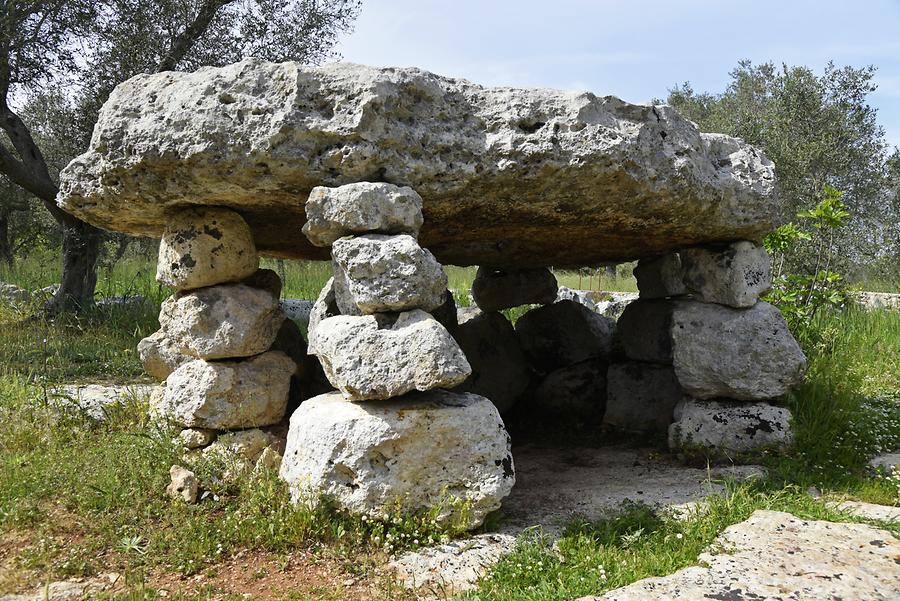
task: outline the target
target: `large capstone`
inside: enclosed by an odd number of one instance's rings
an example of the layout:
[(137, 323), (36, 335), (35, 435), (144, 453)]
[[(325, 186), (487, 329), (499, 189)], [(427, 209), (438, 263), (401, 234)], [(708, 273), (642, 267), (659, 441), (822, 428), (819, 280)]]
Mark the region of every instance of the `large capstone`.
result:
[(771, 260), (764, 247), (744, 240), (723, 247), (686, 249), (680, 253), (683, 270), (685, 288), (699, 300), (740, 308), (753, 306), (762, 294), (771, 289)]
[(291, 377), (296, 370), (295, 362), (281, 352), (272, 351), (245, 360), (212, 362), (199, 359), (186, 363), (171, 373), (167, 380), (162, 399), (155, 407), (155, 412), (185, 427), (226, 430), (259, 427), (277, 423), (284, 417)]
[(438, 509), (438, 520), (472, 528), (481, 524), (487, 514), (499, 508), (502, 499), (508, 495), (515, 481), (509, 438), (497, 410), (490, 401), (475, 394), (432, 391), (412, 394), (386, 402), (348, 403), (337, 393), (324, 394), (305, 401), (292, 416), (280, 475), (290, 486), (292, 498), (297, 502), (315, 505), (324, 497), (353, 513), (382, 519)]
[(309, 195), (305, 208), (308, 221), (303, 227), (303, 232), (313, 245), (324, 247), (330, 246), (338, 239), (347, 235), (365, 233), (406, 234), (417, 236), (423, 222), (421, 197), (411, 188), (384, 183), (361, 182), (332, 188), (321, 186), (313, 188)]
[(474, 393), (488, 398), (495, 404), (500, 412), (504, 413), (513, 407), (516, 402), (529, 386), (531, 375), (526, 359), (513, 326), (504, 315), (496, 312), (478, 314), (458, 325), (452, 333), (463, 352), (472, 369), (471, 376), (457, 389)]
[(196, 288), (240, 280), (253, 275), (258, 268), (259, 260), (250, 228), (241, 216), (232, 210), (213, 207), (198, 207), (175, 211), (166, 221), (160, 243), (157, 266), (157, 281), (180, 290)]
[(716, 452), (745, 452), (768, 447), (785, 447), (793, 441), (790, 425), (791, 415), (789, 409), (762, 402), (752, 403), (725, 401), (704, 401), (692, 399), (685, 399), (677, 405), (674, 411), (674, 421), (669, 428), (669, 446), (673, 449), (706, 449)]
[(348, 237), (335, 241), (332, 248), (336, 302), (343, 315), (368, 315), (380, 312), (401, 311), (416, 309), (431, 311), (444, 303), (448, 279), (441, 266), (429, 251), (420, 247), (416, 239), (408, 235), (391, 236), (372, 234), (352, 238)]
[(383, 314), (367, 316), (339, 316), (326, 318), (318, 323), (310, 342), (310, 347), (314, 349), (330, 382), (350, 400), (359, 401), (391, 398), (415, 390), (424, 391), (436, 388), (451, 388), (460, 384), (471, 374), (471, 368), (463, 352), (447, 330), (429, 314), (419, 310), (396, 314)]
[(719, 134), (704, 134), (669, 106), (630, 104), (612, 96), (542, 89), (489, 88), (411, 68), (374, 68), (346, 63), (312, 67), (290, 62), (275, 64), (249, 59), (223, 67), (138, 75), (116, 87), (100, 111), (88, 151), (73, 161), (61, 174), (59, 206), (90, 223), (115, 231), (159, 237), (177, 207), (220, 204), (236, 210), (246, 219), (261, 253), (288, 258), (328, 259), (328, 249), (312, 245), (300, 232), (306, 221), (305, 204), (313, 187), (377, 181), (408, 185), (424, 198), (420, 241), (444, 264), (516, 267), (592, 265), (629, 260), (711, 242), (760, 239), (775, 226), (779, 208), (774, 192), (774, 166), (759, 151), (738, 139)]
[(240, 284), (229, 284), (204, 288), (185, 293), (178, 293), (162, 303), (159, 320), (163, 334), (181, 353), (204, 359), (245, 357), (261, 353), (270, 348), (285, 318), (278, 301), (270, 292)]
[(555, 276), (548, 268), (515, 269), (501, 269), (482, 266), (478, 268), (472, 287), (472, 295), (477, 306), (484, 311), (497, 311), (528, 304), (552, 304), (557, 298), (558, 285)]
[(545, 373), (593, 358), (605, 358), (609, 356), (615, 324), (613, 320), (595, 313), (583, 305), (569, 300), (564, 300), (531, 310), (518, 319), (515, 325), (515, 329), (523, 349), (535, 371)]

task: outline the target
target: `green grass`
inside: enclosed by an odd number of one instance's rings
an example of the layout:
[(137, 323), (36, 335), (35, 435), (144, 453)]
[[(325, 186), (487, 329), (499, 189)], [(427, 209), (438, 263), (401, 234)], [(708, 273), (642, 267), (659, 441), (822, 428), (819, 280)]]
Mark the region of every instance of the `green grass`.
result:
[[(643, 505), (625, 505), (621, 513), (610, 519), (598, 521), (575, 520), (568, 525), (562, 537), (553, 544), (536, 531), (520, 537), (515, 551), (501, 560), (488, 576), (481, 581), (477, 590), (458, 598), (469, 601), (565, 601), (588, 595), (598, 595), (647, 577), (662, 576), (697, 563), (698, 555), (708, 548), (718, 534), (728, 526), (745, 520), (757, 509), (786, 511), (805, 519), (863, 522), (867, 521), (833, 509), (813, 499), (798, 487), (775, 489), (765, 485), (750, 484), (732, 485), (726, 494), (709, 498), (700, 512), (694, 512), (685, 520), (663, 512), (656, 512)], [(899, 534), (900, 524), (869, 522)]]
[[(276, 474), (267, 472), (211, 487), (215, 496), (194, 507), (171, 501), (164, 494), (170, 465), (179, 461), (180, 450), (171, 441), (174, 432), (150, 422), (144, 405), (127, 406), (106, 424), (95, 424), (76, 414), (61, 415), (46, 405), (44, 391), (55, 384), (77, 381), (132, 381), (144, 376), (134, 348), (138, 340), (157, 329), (158, 304), (169, 292), (155, 283), (149, 259), (132, 258), (100, 273), (100, 295), (142, 294), (151, 300), (147, 307), (98, 309), (49, 321), (31, 316), (32, 307), (22, 311), (0, 306), (0, 512), (0, 534), (21, 533), (31, 542), (18, 558), (17, 571), (0, 577), (0, 589), (15, 585), (23, 570), (34, 570), (48, 578), (90, 575), (113, 568), (136, 577), (156, 567), (188, 574), (214, 569), (217, 562), (247, 548), (279, 554), (302, 548), (346, 558), (350, 566), (364, 554), (381, 554), (419, 542), (424, 544), (451, 534), (429, 526), (428, 515), (385, 523), (364, 523), (323, 507), (314, 511), (293, 506)], [(608, 590), (647, 576), (666, 574), (691, 564), (720, 531), (760, 508), (786, 510), (802, 517), (850, 520), (805, 494), (810, 485), (835, 498), (844, 497), (900, 505), (898, 482), (869, 473), (865, 465), (871, 455), (900, 447), (900, 312), (852, 310), (824, 313), (798, 336), (810, 360), (807, 382), (786, 399), (794, 415), (796, 444), (792, 450), (741, 458), (765, 464), (771, 472), (768, 482), (731, 486), (727, 495), (711, 499), (709, 511), (683, 522), (633, 505), (617, 518), (598, 522), (573, 521), (555, 550), (536, 532), (522, 538), (515, 554), (503, 560), (466, 600), (567, 599)], [(330, 274), (328, 263), (264, 261), (264, 266), (283, 272), (286, 297), (314, 299)], [(12, 272), (0, 272), (0, 279), (32, 289), (51, 284), (59, 274), (51, 263), (34, 257)], [(575, 288), (634, 290), (634, 279), (621, 272), (615, 282), (574, 272), (557, 272), (560, 284)], [(476, 269), (447, 267), (451, 289), (468, 290)], [(145, 598), (139, 585), (133, 598)]]

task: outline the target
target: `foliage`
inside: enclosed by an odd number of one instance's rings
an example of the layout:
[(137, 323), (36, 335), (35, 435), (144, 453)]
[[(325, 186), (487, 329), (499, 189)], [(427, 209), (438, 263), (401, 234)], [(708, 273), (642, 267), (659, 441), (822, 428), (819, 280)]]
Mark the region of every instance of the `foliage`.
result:
[[(276, 61), (287, 60), (318, 62), (329, 56), (338, 34), (349, 29), (359, 10), (359, 0), (206, 0), (174, 1), (124, 0), (78, 1), (43, 0), (35, 2), (6, 2), (0, 15), (0, 125), (6, 137), (0, 143), (0, 171), (6, 184), (16, 184), (38, 199), (62, 227), (63, 269), (61, 287), (52, 303), (54, 309), (88, 306), (92, 298), (96, 280), (95, 269), (104, 233), (59, 209), (54, 202), (58, 189), (58, 174), (63, 165), (86, 148), (100, 107), (116, 85), (135, 74), (225, 64), (250, 56)], [(3, 217), (7, 213), (33, 210), (35, 203), (10, 203), (5, 197), (0, 203), (0, 250), (11, 247), (4, 233), (18, 224)], [(27, 239), (14, 229), (13, 238)]]
[[(790, 219), (799, 212), (812, 209), (821, 199), (821, 192), (826, 185), (845, 191), (842, 200), (853, 214), (834, 241), (842, 271), (861, 269), (873, 259), (889, 251), (882, 242), (900, 219), (900, 206), (885, 199), (891, 186), (885, 175), (887, 155), (883, 129), (877, 124), (877, 111), (867, 103), (867, 98), (875, 89), (874, 68), (838, 67), (829, 63), (820, 75), (805, 67), (776, 66), (771, 63), (756, 65), (743, 60), (731, 74), (731, 81), (722, 94), (696, 93), (688, 82), (669, 91), (667, 102), (705, 131), (720, 132), (739, 137), (762, 149), (775, 166), (782, 219)], [(791, 272), (814, 273), (814, 248), (803, 247), (789, 260)]]
[[(794, 334), (799, 336), (820, 310), (826, 307), (838, 308), (847, 305), (850, 300), (843, 276), (829, 269), (833, 261), (835, 233), (844, 227), (850, 214), (842, 200), (843, 193), (828, 185), (823, 188), (822, 199), (812, 209), (800, 211), (796, 217), (809, 221), (807, 230), (791, 222), (780, 227), (765, 238), (764, 245), (773, 258), (774, 272), (773, 289), (765, 298), (780, 308)], [(811, 275), (783, 273), (785, 260), (797, 251), (798, 243), (813, 241), (813, 232), (820, 232), (815, 238), (815, 264)]]

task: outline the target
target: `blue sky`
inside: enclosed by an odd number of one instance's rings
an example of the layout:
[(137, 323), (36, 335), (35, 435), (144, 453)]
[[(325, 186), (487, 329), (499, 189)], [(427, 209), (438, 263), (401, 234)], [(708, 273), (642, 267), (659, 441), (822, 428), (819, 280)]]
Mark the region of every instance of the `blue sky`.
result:
[(378, 66), (417, 66), (444, 75), (462, 77), (481, 84), (589, 90), (599, 94), (613, 94), (634, 103), (665, 96), (671, 86), (688, 80), (697, 91), (722, 91), (739, 59), (806, 65), (819, 72), (830, 59), (839, 65), (876, 65), (879, 90), (869, 98), (892, 145), (900, 146), (900, 0), (817, 1), (793, 0), (770, 1), (646, 0), (635, 2), (620, 0), (483, 0), (364, 0), (354, 33), (342, 37), (337, 48), (344, 60)]

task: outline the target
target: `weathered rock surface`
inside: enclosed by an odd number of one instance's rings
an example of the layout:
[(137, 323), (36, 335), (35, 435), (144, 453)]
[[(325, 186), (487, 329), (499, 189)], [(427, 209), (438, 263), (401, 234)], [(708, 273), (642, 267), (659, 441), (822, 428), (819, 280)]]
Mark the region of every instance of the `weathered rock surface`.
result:
[(179, 367), (167, 379), (163, 397), (154, 411), (186, 427), (217, 429), (221, 430), (258, 427), (277, 423), (284, 415), (291, 377), (295, 370), (295, 363), (281, 352), (271, 351), (245, 360), (208, 362), (203, 360), (194, 360)]
[(228, 284), (199, 289), (191, 292), (177, 294), (164, 301), (161, 307), (159, 320), (163, 334), (181, 353), (204, 359), (214, 359), (246, 357), (264, 352), (270, 348), (284, 320), (278, 300), (267, 291), (240, 284)]
[(319, 186), (312, 189), (305, 205), (307, 220), (302, 231), (314, 246), (328, 247), (339, 238), (347, 235), (364, 233), (405, 234), (417, 236), (423, 223), (422, 208), (422, 199), (412, 188), (396, 186), (392, 184), (372, 182), (360, 182), (332, 188)]
[[(505, 427), (494, 405), (486, 399), (473, 394), (431, 391), (424, 393), (415, 393), (388, 402), (348, 403), (337, 393), (325, 394), (306, 401), (292, 415), (280, 475), (289, 484), (294, 501), (316, 505), (322, 495), (332, 498), (339, 506), (354, 513), (384, 518), (390, 516), (396, 506), (405, 513), (440, 507), (439, 521), (457, 520), (470, 529), (479, 525), (488, 513), (499, 508), (501, 500), (508, 495), (516, 479)], [(469, 511), (460, 511), (459, 501), (469, 504)]]
[(633, 271), (641, 298), (646, 299), (655, 299), (681, 295), (685, 293), (686, 289), (683, 280), (683, 271), (680, 256), (676, 253), (669, 253), (649, 259), (640, 260)]
[(701, 247), (686, 249), (680, 252), (685, 287), (696, 299), (740, 308), (753, 306), (762, 294), (771, 289), (771, 260), (764, 248), (748, 241), (739, 241), (720, 248), (707, 248)]
[(618, 320), (624, 312), (628, 305), (639, 298), (639, 293), (623, 292), (600, 292), (597, 296), (595, 311), (614, 320)]
[(672, 421), (675, 407), (686, 396), (678, 383), (673, 367), (637, 362), (625, 362), (610, 365), (607, 375), (607, 396), (604, 422), (621, 430), (643, 432), (667, 432)]
[(900, 453), (886, 453), (874, 457), (869, 461), (869, 465), (872, 469), (884, 471), (890, 473), (897, 471), (898, 466), (900, 466)]
[(276, 298), (280, 298), (283, 287), (283, 283), (280, 277), (274, 270), (268, 269), (259, 269), (249, 277), (243, 279), (240, 283), (255, 288), (267, 291)]
[(388, 566), (407, 589), (419, 589), (420, 598), (423, 593), (444, 599), (449, 594), (460, 593), (474, 588), (478, 579), (486, 574), (488, 570), (504, 556), (512, 552), (516, 545), (516, 537), (506, 534), (491, 533), (478, 535), (468, 539), (455, 540), (438, 546), (407, 552), (389, 563)]
[(772, 229), (777, 215), (773, 164), (743, 141), (718, 134), (700, 134), (695, 125), (667, 106), (633, 105), (610, 96), (539, 89), (487, 88), (415, 69), (373, 68), (343, 63), (310, 68), (296, 63), (273, 64), (250, 59), (229, 66), (137, 76), (117, 86), (102, 109), (88, 151), (62, 171), (59, 206), (96, 225), (117, 231), (160, 236), (173, 208), (199, 204), (224, 205), (237, 210), (248, 221), (259, 249), (268, 256), (327, 259), (327, 249), (313, 247), (299, 232), (306, 219), (304, 203), (312, 188), (373, 180), (408, 185), (425, 198), (421, 242), (443, 263), (460, 265), (535, 266), (581, 266), (661, 254), (672, 249), (716, 241), (756, 240)]
[(277, 438), (273, 435), (257, 428), (242, 430), (222, 434), (217, 437), (216, 441), (202, 451), (203, 456), (218, 463), (222, 471), (223, 477), (230, 480), (242, 473), (249, 471), (255, 467), (264, 453), (270, 449), (270, 457), (265, 461), (275, 461), (271, 454), (277, 454), (279, 449), (283, 449), (284, 441)]
[(856, 295), (856, 300), (858, 304), (868, 310), (887, 309), (900, 309), (900, 294), (894, 293), (870, 292), (858, 292)]
[(672, 302), (661, 300), (638, 300), (627, 305), (616, 324), (615, 337), (615, 346), (620, 348), (627, 358), (636, 361), (666, 364), (672, 364), (672, 342), (671, 338), (672, 316), (675, 306)]
[(332, 277), (326, 282), (311, 309), (307, 327), (307, 341), (308, 347), (307, 352), (311, 355), (317, 355), (317, 350), (315, 344), (316, 334), (319, 325), (324, 319), (341, 315), (340, 311), (338, 308), (334, 288), (334, 278)]
[(749, 309), (736, 309), (716, 304), (693, 301), (641, 301), (629, 304), (617, 324), (617, 343), (629, 359), (673, 365), (680, 385), (691, 396), (706, 399), (721, 397), (743, 400), (764, 400), (780, 396), (801, 382), (807, 359), (790, 333), (780, 312), (769, 303), (759, 302)]
[(376, 234), (371, 234), (350, 238), (344, 238), (336, 241), (332, 246), (335, 297), (340, 310), (344, 315), (373, 314), (379, 312), (402, 311), (413, 309), (430, 311), (442, 305), (447, 287), (447, 277), (442, 267), (429, 251), (420, 247), (416, 239), (408, 235), (391, 236)]
[(741, 481), (762, 476), (766, 472), (758, 466), (687, 467), (674, 462), (662, 460), (657, 449), (638, 449), (628, 446), (579, 447), (527, 444), (515, 448), (516, 486), (503, 504), (504, 533), (517, 533), (532, 526), (540, 526), (548, 536), (558, 536), (562, 528), (576, 516), (593, 520), (608, 518), (621, 512), (622, 503), (627, 500), (661, 508), (700, 500), (712, 494), (723, 494), (727, 491), (723, 482), (729, 479)]
[(596, 312), (597, 308), (596, 302), (591, 297), (589, 291), (577, 290), (563, 286), (559, 286), (557, 293), (556, 300), (568, 300), (576, 302), (583, 305), (589, 309)]
[(496, 312), (481, 313), (462, 323), (452, 333), (471, 367), (472, 373), (457, 390), (470, 392), (488, 398), (496, 405), (501, 414), (511, 409), (516, 402), (529, 386), (531, 375), (526, 359), (513, 326), (504, 315)]
[(598, 418), (603, 415), (606, 403), (607, 389), (606, 371), (608, 366), (605, 361), (598, 359), (589, 359), (582, 362), (555, 370), (547, 375), (536, 388), (533, 394), (533, 401), (538, 413), (558, 417), (585, 419)]
[(304, 325), (308, 328), (311, 312), (315, 301), (301, 299), (281, 299), (280, 306), (286, 317), (288, 319)]
[(311, 359), (308, 355), (307, 350), (307, 344), (298, 325), (290, 320), (284, 320), (270, 349), (274, 351), (280, 351), (292, 359), (296, 365), (295, 376), (303, 376)]
[(792, 336), (780, 311), (768, 303), (760, 302), (748, 309), (734, 309), (713, 304), (694, 302), (679, 302), (673, 314), (671, 331), (673, 351), (673, 363), (679, 383), (689, 395), (703, 399), (720, 397), (744, 400), (765, 400), (783, 395), (802, 381), (806, 365), (806, 358), (799, 345)]
[(141, 340), (136, 347), (144, 369), (150, 376), (160, 381), (164, 381), (172, 371), (195, 357), (182, 353), (180, 348), (169, 339), (164, 332), (160, 330)]
[(533, 368), (540, 373), (548, 373), (556, 369), (593, 358), (605, 358), (609, 356), (615, 324), (611, 319), (599, 315), (582, 305), (573, 301), (565, 300), (531, 310), (517, 320), (515, 329), (523, 349)]
[(217, 432), (215, 430), (200, 428), (188, 428), (182, 430), (178, 436), (178, 441), (185, 449), (194, 449), (206, 447), (216, 439)]
[(199, 488), (199, 483), (195, 474), (191, 471), (183, 467), (176, 465), (172, 465), (170, 469), (170, 475), (171, 481), (166, 490), (167, 494), (173, 498), (180, 499), (186, 503), (191, 504), (196, 502)]
[(802, 520), (787, 513), (757, 510), (745, 521), (727, 528), (717, 538), (712, 550), (700, 555), (699, 561), (707, 567), (688, 567), (668, 576), (648, 578), (598, 597), (583, 597), (578, 601), (660, 601), (706, 599), (793, 601), (807, 599), (836, 601), (854, 599), (888, 601), (896, 598), (896, 591), (900, 590), (900, 573), (895, 560), (900, 552), (900, 542), (888, 531), (866, 525)]
[(558, 285), (555, 276), (548, 268), (502, 269), (481, 266), (477, 269), (471, 292), (475, 302), (480, 309), (486, 312), (506, 309), (528, 304), (552, 304), (557, 298)]
[(419, 309), (397, 315), (341, 316), (326, 318), (317, 324), (310, 340), (310, 347), (314, 349), (330, 382), (343, 393), (348, 400), (388, 399), (415, 390), (423, 391), (435, 388), (451, 388), (460, 384), (471, 374), (471, 368), (459, 346), (446, 329), (430, 315)]
[(674, 421), (669, 427), (669, 448), (701, 447), (726, 452), (745, 452), (769, 446), (782, 447), (789, 445), (793, 439), (790, 423), (791, 414), (788, 409), (767, 403), (754, 403), (687, 399), (677, 404), (673, 413)]
[(29, 302), (33, 296), (28, 291), (14, 284), (4, 282), (0, 282), (0, 299), (10, 304), (17, 305), (23, 304)]
[(156, 279), (161, 283), (179, 290), (198, 288), (222, 283), (238, 281), (254, 274), (258, 268), (259, 260), (250, 228), (239, 214), (229, 209), (213, 207), (195, 207), (175, 211), (167, 217), (161, 239), (158, 258)]
[(97, 421), (105, 421), (110, 411), (125, 407), (133, 407), (147, 402), (152, 391), (156, 387), (145, 384), (110, 385), (89, 384), (85, 385), (65, 385), (51, 391), (54, 401), (63, 407), (72, 408)]

